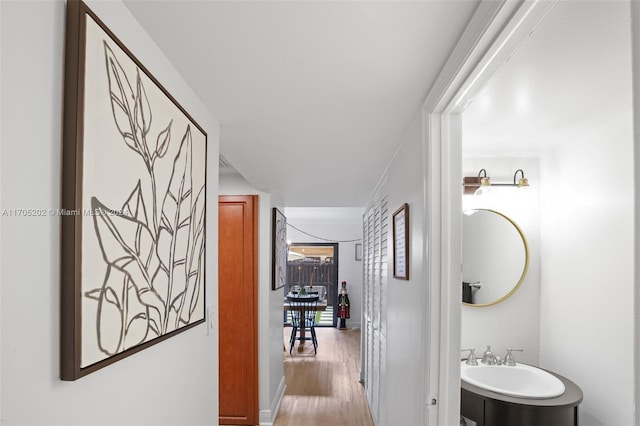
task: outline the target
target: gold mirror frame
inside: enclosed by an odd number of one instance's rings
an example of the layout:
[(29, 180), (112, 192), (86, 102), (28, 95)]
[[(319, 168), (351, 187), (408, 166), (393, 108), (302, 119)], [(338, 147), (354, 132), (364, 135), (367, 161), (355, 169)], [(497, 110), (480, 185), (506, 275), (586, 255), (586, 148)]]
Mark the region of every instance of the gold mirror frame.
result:
[(525, 256), (525, 262), (522, 274), (518, 282), (508, 293), (496, 300), (491, 302), (479, 304), (473, 304), (465, 302), (462, 302), (463, 305), (471, 307), (485, 307), (497, 304), (507, 299), (515, 293), (520, 287), (524, 281), (528, 272), (529, 266), (529, 248), (527, 240), (521, 228), (510, 218), (504, 214), (494, 210), (481, 208), (479, 209), (472, 209), (478, 211), (486, 211), (497, 214), (507, 220), (515, 227), (521, 238), (524, 246)]

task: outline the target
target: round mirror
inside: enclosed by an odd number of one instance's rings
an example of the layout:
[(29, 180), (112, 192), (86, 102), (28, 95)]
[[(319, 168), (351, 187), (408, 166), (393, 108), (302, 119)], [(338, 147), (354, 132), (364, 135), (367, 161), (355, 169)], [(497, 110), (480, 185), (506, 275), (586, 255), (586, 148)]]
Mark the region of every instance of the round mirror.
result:
[(510, 297), (520, 286), (524, 280), (528, 270), (529, 260), (529, 253), (527, 241), (522, 231), (515, 222), (508, 217), (496, 211), (485, 209), (478, 209), (469, 214), (465, 212), (462, 223), (463, 259), (463, 304), (476, 307), (493, 305)]

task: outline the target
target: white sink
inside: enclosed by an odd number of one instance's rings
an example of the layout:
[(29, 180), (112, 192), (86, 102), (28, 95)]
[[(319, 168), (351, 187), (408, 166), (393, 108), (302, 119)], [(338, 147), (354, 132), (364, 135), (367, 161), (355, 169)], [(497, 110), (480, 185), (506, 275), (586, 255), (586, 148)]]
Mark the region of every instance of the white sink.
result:
[(519, 364), (515, 366), (495, 365), (486, 365), (479, 362), (477, 366), (468, 365), (463, 361), (461, 365), (461, 379), (470, 384), (480, 388), (505, 395), (524, 398), (543, 399), (556, 397), (565, 393), (565, 387), (562, 381), (553, 375), (541, 369), (525, 364)]

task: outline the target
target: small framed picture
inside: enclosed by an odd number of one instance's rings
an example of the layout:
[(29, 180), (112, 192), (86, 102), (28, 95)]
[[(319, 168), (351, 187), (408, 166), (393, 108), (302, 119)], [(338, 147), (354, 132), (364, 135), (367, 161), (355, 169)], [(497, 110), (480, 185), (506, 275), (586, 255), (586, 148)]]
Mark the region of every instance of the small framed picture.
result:
[(394, 255), (393, 268), (393, 277), (398, 279), (409, 280), (409, 207), (407, 203), (404, 203), (393, 215), (392, 225), (393, 227), (393, 251)]
[(272, 290), (276, 290), (283, 287), (286, 282), (287, 252), (287, 241), (286, 232), (287, 220), (283, 213), (278, 209), (274, 207), (273, 209), (272, 224), (272, 234), (273, 238), (272, 243)]
[(355, 246), (355, 260), (357, 261), (361, 261), (362, 259), (362, 244), (360, 243), (356, 243)]

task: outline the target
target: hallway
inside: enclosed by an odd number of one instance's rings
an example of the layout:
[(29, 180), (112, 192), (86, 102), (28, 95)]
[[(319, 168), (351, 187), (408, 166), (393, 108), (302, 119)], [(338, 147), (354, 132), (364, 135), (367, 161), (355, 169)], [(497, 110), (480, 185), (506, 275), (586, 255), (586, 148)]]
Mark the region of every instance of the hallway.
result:
[[(274, 426), (281, 426), (334, 426), (368, 426), (373, 424), (365, 396), (364, 386), (358, 382), (360, 358), (360, 330), (339, 330), (335, 328), (316, 328), (319, 343), (317, 356), (313, 356), (313, 346), (307, 342), (304, 352), (298, 352), (296, 344), (291, 355), (285, 351), (284, 360), (284, 371), (287, 387)], [(288, 342), (291, 328), (284, 328), (284, 341)]]

